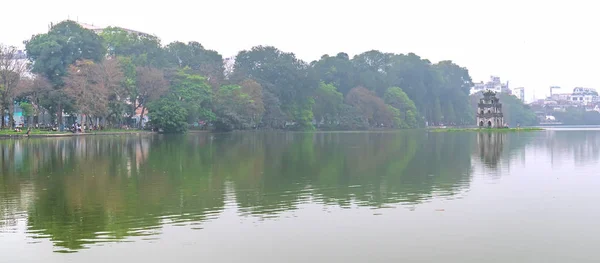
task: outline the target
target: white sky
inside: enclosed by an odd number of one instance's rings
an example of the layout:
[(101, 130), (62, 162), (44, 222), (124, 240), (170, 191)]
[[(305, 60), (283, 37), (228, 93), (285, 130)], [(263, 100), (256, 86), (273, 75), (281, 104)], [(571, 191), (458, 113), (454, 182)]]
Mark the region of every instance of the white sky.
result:
[(534, 89), (536, 98), (547, 96), (549, 85), (563, 86), (562, 92), (570, 91), (575, 85), (600, 89), (600, 80), (597, 76), (600, 57), (600, 17), (598, 13), (600, 2), (577, 0), (566, 1), (504, 0), (396, 0), (364, 0), (204, 0), (196, 1), (174, 0), (164, 1), (112, 0), (94, 1), (93, 5), (80, 0), (31, 0), (27, 1), (8, 1), (2, 4), (3, 11), (0, 17), (0, 43), (23, 47), (22, 41), (29, 38), (34, 34), (46, 32), (50, 22), (58, 22), (68, 18), (102, 26), (114, 25), (155, 34), (161, 38), (164, 44), (177, 40), (185, 42), (195, 40), (227, 57), (256, 45), (272, 45), (284, 51), (293, 52), (300, 58), (309, 62), (318, 58), (323, 54), (335, 54), (342, 51), (352, 55), (375, 48), (385, 52), (404, 53), (413, 52), (432, 61), (451, 60), (469, 69), (474, 81), (487, 81), (490, 75), (499, 75), (503, 81), (510, 80), (510, 87), (525, 86), (527, 99), (532, 99)]

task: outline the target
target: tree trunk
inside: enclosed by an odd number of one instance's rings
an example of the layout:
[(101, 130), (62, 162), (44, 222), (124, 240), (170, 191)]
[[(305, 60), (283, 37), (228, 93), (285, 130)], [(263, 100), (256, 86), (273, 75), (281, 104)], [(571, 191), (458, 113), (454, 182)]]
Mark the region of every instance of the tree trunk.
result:
[(9, 124), (11, 128), (14, 128), (15, 127), (14, 112), (14, 104), (9, 106)]
[(63, 131), (64, 129), (63, 124), (62, 107), (62, 103), (60, 102), (59, 101), (57, 107), (57, 111), (58, 127), (60, 131)]
[(5, 127), (5, 118), (6, 114), (4, 113), (6, 113), (5, 109), (2, 104), (2, 107), (0, 111), (1, 119), (1, 124), (0, 129), (4, 129)]
[(140, 116), (140, 124), (139, 122), (140, 129), (143, 129), (143, 121), (145, 110), (145, 106), (142, 106), (142, 110)]
[(84, 128), (86, 124), (86, 116), (85, 114), (81, 114), (81, 132), (84, 133), (85, 133), (85, 128)]

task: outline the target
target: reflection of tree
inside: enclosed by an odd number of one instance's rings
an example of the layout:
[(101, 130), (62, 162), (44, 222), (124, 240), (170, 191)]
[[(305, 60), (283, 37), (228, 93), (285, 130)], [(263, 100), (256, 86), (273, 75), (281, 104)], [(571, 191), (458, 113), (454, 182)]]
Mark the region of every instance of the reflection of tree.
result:
[(16, 207), (0, 201), (0, 222), (8, 222), (7, 218), (25, 210), (28, 214), (28, 230), (36, 237), (50, 237), (56, 246), (71, 250), (83, 249), (90, 243), (120, 240), (129, 237), (156, 233), (164, 223), (198, 223), (215, 217), (224, 209), (226, 197), (225, 184), (229, 188), (242, 216), (249, 215), (276, 217), (282, 212), (296, 209), (300, 203), (315, 202), (346, 207), (353, 204), (378, 208), (387, 204), (418, 204), (436, 195), (454, 195), (469, 183), (471, 166), (469, 152), (472, 141), (460, 134), (425, 134), (418, 132), (345, 133), (248, 133), (196, 134), (184, 136), (144, 136), (86, 137), (54, 139), (33, 139), (20, 141), (2, 142), (2, 171), (0, 189), (0, 197), (4, 200), (24, 199), (27, 192), (32, 193), (26, 206)]
[(268, 133), (220, 135), (216, 140), (219, 159), (215, 163), (215, 174), (229, 177), (235, 183), (237, 199), (242, 211), (254, 214), (272, 214), (282, 210), (294, 209), (298, 204), (311, 197), (321, 202), (346, 206), (354, 202), (360, 205), (375, 206), (397, 203), (418, 203), (432, 196), (433, 192), (451, 194), (465, 185), (470, 174), (470, 142), (467, 137), (459, 138), (453, 134), (435, 134), (428, 138), (423, 134), (406, 133)]
[[(36, 170), (14, 168), (14, 158), (9, 158), (8, 166), (1, 166), (9, 173), (2, 173), (0, 187), (9, 179), (12, 183), (7, 188), (17, 192), (19, 188), (17, 178), (33, 181), (35, 195), (28, 210), (28, 222), (29, 232), (41, 237), (51, 237), (55, 245), (69, 249), (82, 249), (89, 243), (117, 240), (130, 236), (151, 234), (156, 231), (165, 220), (172, 222), (202, 221), (208, 217), (207, 212), (223, 209), (223, 182), (210, 177), (210, 147), (205, 147), (206, 141), (201, 141), (196, 138), (165, 138), (125, 136), (121, 137), (90, 137), (44, 140), (22, 140), (24, 152), (20, 154), (23, 163), (33, 163)], [(0, 223), (7, 216), (0, 214)], [(6, 210), (0, 203), (0, 211)], [(13, 151), (13, 156), (19, 155)]]

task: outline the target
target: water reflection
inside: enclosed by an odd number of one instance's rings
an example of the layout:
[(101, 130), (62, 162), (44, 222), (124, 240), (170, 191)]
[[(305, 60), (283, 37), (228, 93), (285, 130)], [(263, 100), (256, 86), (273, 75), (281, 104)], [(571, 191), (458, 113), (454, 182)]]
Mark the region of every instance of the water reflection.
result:
[[(71, 252), (90, 247), (93, 243), (126, 241), (128, 237), (159, 235), (163, 224), (190, 225), (199, 230), (207, 220), (216, 220), (227, 207), (235, 207), (239, 215), (263, 218), (277, 218), (282, 212), (297, 209), (303, 204), (317, 203), (345, 208), (356, 206), (379, 208), (398, 206), (412, 209), (432, 198), (455, 198), (464, 195), (470, 184), (474, 166), (472, 157), (477, 156), (485, 166), (493, 168), (504, 161), (507, 154), (518, 152), (536, 137), (505, 134), (437, 133), (410, 132), (394, 133), (258, 133), (192, 134), (185, 136), (108, 136), (48, 139), (12, 140), (1, 141), (0, 212), (0, 233), (11, 233), (19, 220), (26, 222), (29, 235), (33, 238), (50, 239), (60, 251)], [(600, 139), (591, 135), (581, 142)], [(591, 149), (577, 152), (599, 153)]]
[(600, 158), (600, 132), (593, 130), (561, 131), (562, 130), (554, 131), (551, 130), (547, 132), (535, 142), (535, 146), (549, 149), (548, 153), (550, 156), (551, 164), (561, 166), (561, 160), (574, 160), (575, 164), (580, 165), (596, 164)]
[(477, 139), (478, 151), (481, 162), (487, 166), (491, 168), (495, 168), (497, 166), (504, 147), (504, 142), (506, 141), (507, 133), (482, 132), (477, 134)]

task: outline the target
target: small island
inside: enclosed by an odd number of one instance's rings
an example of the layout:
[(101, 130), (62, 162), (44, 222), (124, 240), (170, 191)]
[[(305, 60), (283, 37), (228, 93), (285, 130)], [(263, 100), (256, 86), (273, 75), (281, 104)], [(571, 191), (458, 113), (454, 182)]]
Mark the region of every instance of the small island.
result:
[(439, 128), (429, 129), (433, 132), (462, 132), (466, 131), (483, 132), (493, 132), (536, 131), (544, 130), (542, 128), (534, 127), (529, 127), (523, 128), (519, 127), (515, 128), (509, 128), (507, 124), (504, 121), (504, 116), (502, 112), (502, 105), (499, 101), (499, 98), (496, 97), (496, 93), (488, 89), (483, 95), (478, 104), (476, 115), (477, 128)]

